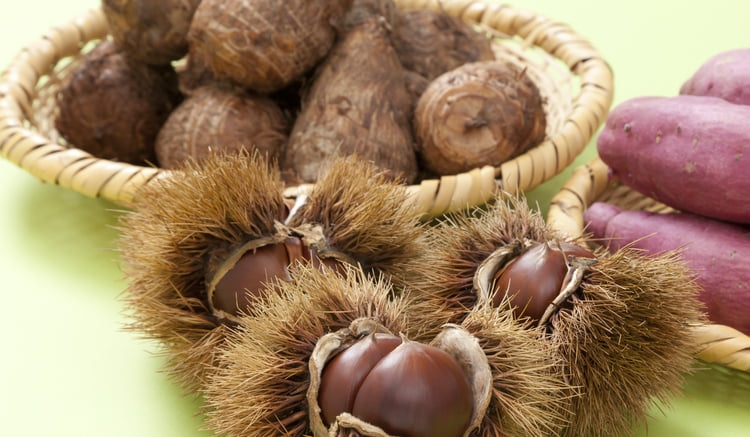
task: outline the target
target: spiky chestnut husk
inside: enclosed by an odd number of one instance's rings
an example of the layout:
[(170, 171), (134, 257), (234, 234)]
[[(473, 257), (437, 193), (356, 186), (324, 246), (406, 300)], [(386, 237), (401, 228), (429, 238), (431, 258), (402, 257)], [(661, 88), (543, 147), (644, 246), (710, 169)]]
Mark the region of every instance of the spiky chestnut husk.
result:
[(227, 312), (225, 308), (217, 308), (213, 297), (223, 276), (248, 250), (275, 242), (283, 244), (290, 236), (323, 259), (340, 259), (361, 264), (368, 272), (385, 274), (399, 284), (405, 284), (414, 271), (410, 266), (423, 250), (423, 232), (418, 213), (408, 200), (405, 188), (394, 183), (388, 183), (366, 163), (350, 159), (335, 163), (332, 170), (310, 194), (307, 202), (293, 214), (294, 223), (279, 223), (290, 219), (282, 193), (283, 187), (277, 173), (262, 156), (241, 154), (230, 156), (217, 155), (200, 164), (191, 163), (172, 177), (153, 181), (140, 192), (133, 212), (123, 217), (121, 247), (124, 270), (130, 282), (124, 298), (133, 321), (130, 328), (163, 344), (169, 373), (191, 392), (199, 388), (214, 357), (215, 348), (222, 340), (243, 307)]
[(510, 311), (506, 311), (506, 305), (495, 306), (491, 299), (481, 299), (467, 312), (460, 326), (478, 340), (491, 368), (492, 382), (492, 392), (487, 411), (475, 435), (482, 437), (506, 436), (510, 437), (558, 435), (568, 424), (570, 400), (576, 391), (560, 371), (563, 359), (555, 353), (554, 345), (542, 338), (539, 329), (519, 322)]
[[(568, 289), (565, 308), (556, 309), (542, 325), (513, 315), (516, 322), (524, 324), (550, 345), (562, 364), (559, 370), (571, 387), (570, 424), (561, 434), (573, 436), (586, 435), (626, 435), (634, 422), (644, 420), (655, 398), (666, 402), (678, 390), (693, 361), (694, 346), (689, 326), (703, 321), (696, 285), (688, 270), (671, 253), (651, 258), (630, 248), (612, 256), (597, 248), (594, 259), (568, 260), (574, 268), (577, 287)], [(467, 318), (477, 300), (491, 298), (493, 293), (485, 291), (484, 296), (477, 296), (477, 272), (492, 265), (485, 260), (495, 256), (495, 269), (501, 269), (503, 263), (539, 244), (564, 241), (519, 199), (499, 200), (486, 211), (452, 218), (435, 229), (432, 254), (427, 262), (434, 266), (431, 284), (440, 284), (424, 297), (441, 296), (453, 303), (458, 312), (449, 316), (449, 320)], [(507, 298), (499, 308), (513, 313), (513, 302)]]
[(214, 359), (215, 348), (229, 328), (214, 316), (206, 299), (205, 272), (210, 260), (230, 254), (243, 243), (276, 233), (275, 222), (283, 219), (287, 212), (280, 177), (263, 157), (256, 154), (250, 157), (243, 154), (232, 157), (214, 157), (199, 165), (192, 161), (187, 162), (182, 171), (173, 173), (169, 178), (156, 179), (141, 188), (131, 211), (121, 217), (119, 247), (123, 269), (128, 285), (123, 297), (130, 321), (128, 328), (158, 342), (163, 348), (161, 353), (166, 356), (168, 373), (191, 392), (201, 384), (207, 367)]
[(409, 310), (423, 304), (404, 294), (394, 295), (391, 283), (383, 276), (369, 274), (356, 267), (348, 266), (346, 275), (332, 275), (299, 263), (293, 269), (296, 280), (292, 282), (278, 282), (273, 293), (268, 293), (242, 317), (236, 331), (232, 332), (223, 346), (219, 364), (204, 388), (207, 421), (210, 428), (219, 434), (231, 436), (300, 436), (309, 434), (307, 392), (310, 384), (309, 361), (318, 340), (326, 334), (347, 328), (357, 319), (369, 318), (393, 332), (410, 333), (413, 329), (408, 322)]
[(430, 250), (423, 253), (420, 259), (421, 264), (432, 267), (410, 283), (411, 288), (425, 293), (425, 298), (440, 301), (446, 311), (429, 316), (436, 324), (449, 323), (461, 323), (466, 314), (479, 300), (474, 290), (475, 274), (486, 258), (500, 247), (522, 247), (527, 241), (549, 241), (555, 234), (547, 228), (542, 217), (533, 211), (521, 197), (500, 195), (488, 205), (445, 216), (432, 228), (428, 235)]
[(698, 297), (699, 289), (689, 271), (675, 251), (652, 257), (636, 249), (626, 248), (611, 255), (597, 251), (599, 261), (585, 273), (578, 294), (571, 296), (571, 311), (561, 311), (552, 319), (547, 340), (553, 344), (559, 356), (566, 360), (566, 370), (571, 384), (581, 387), (581, 395), (573, 398), (571, 425), (561, 434), (565, 436), (628, 436), (636, 423), (644, 423), (655, 399), (666, 405), (679, 391), (698, 351), (690, 327), (706, 322)]
[[(357, 262), (368, 272), (382, 272), (392, 281), (397, 289), (410, 285), (413, 280), (428, 271), (429, 267), (421, 264), (420, 255), (427, 251), (426, 240), (426, 225), (420, 219), (421, 215), (405, 187), (393, 181), (371, 164), (354, 157), (334, 159), (337, 164), (330, 167), (313, 187), (306, 202), (301, 205), (299, 211), (288, 220), (287, 225), (292, 228), (319, 227), (324, 235), (327, 247), (334, 248)], [(326, 247), (318, 247), (318, 251), (324, 251)]]

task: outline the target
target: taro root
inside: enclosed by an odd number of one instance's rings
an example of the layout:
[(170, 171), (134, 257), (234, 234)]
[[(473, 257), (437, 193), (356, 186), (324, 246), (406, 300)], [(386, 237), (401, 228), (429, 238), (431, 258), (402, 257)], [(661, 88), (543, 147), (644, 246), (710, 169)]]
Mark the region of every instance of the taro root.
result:
[[(373, 162), (379, 169), (386, 171), (390, 178), (408, 183), (416, 180), (418, 169), (411, 126), (414, 98), (407, 85), (406, 74), (391, 43), (389, 26), (383, 15), (373, 14), (367, 20), (358, 15), (356, 22), (346, 29), (322, 65), (318, 67), (309, 89), (303, 97), (301, 110), (294, 124), (281, 166), (287, 180), (301, 182), (315, 182), (332, 158), (339, 156), (356, 156), (360, 159)], [(357, 14), (360, 10), (356, 2), (351, 12)]]
[(157, 67), (136, 62), (123, 52), (110, 40), (103, 40), (87, 53), (63, 85), (57, 96), (58, 113), (55, 119), (55, 127), (68, 143), (90, 153), (98, 158), (119, 161), (139, 165), (155, 164), (154, 141), (164, 122), (182, 98), (177, 87), (176, 73), (171, 66)]
[(424, 298), (448, 302), (453, 311), (446, 312), (442, 320), (464, 324), (473, 317), (477, 307), (487, 302), (510, 316), (515, 324), (533, 333), (559, 361), (558, 373), (565, 375), (570, 385), (568, 425), (554, 435), (628, 435), (634, 424), (645, 420), (656, 398), (664, 404), (678, 391), (694, 359), (695, 347), (691, 334), (691, 325), (704, 322), (697, 286), (686, 267), (673, 252), (651, 257), (633, 248), (625, 248), (612, 255), (601, 249), (589, 250), (585, 240), (567, 241), (546, 225), (543, 219), (522, 200), (498, 198), (487, 209), (454, 216), (445, 220), (430, 233), (432, 250), (426, 254), (423, 263), (432, 266), (425, 283), (412, 283), (413, 288), (424, 292)]
[(155, 65), (168, 65), (173, 61), (181, 58), (187, 53), (188, 45), (186, 36), (195, 11), (201, 0), (102, 0), (102, 9), (108, 25), (108, 30), (116, 44), (132, 57), (140, 62)]
[(270, 93), (285, 87), (298, 79), (317, 64), (329, 51), (335, 40), (337, 23), (349, 8), (352, 0), (299, 0), (287, 1), (282, 4), (275, 0), (252, 1), (248, 0), (227, 1), (221, 0), (203, 0), (197, 8), (187, 35), (190, 51), (204, 59), (215, 77), (226, 80), (260, 93)]
[(286, 142), (290, 124), (288, 117), (274, 101), (268, 97), (254, 94), (237, 88), (215, 84), (207, 84), (193, 90), (169, 116), (160, 130), (155, 143), (155, 151), (159, 167), (173, 169), (182, 165), (187, 159), (202, 160), (212, 153), (236, 153), (244, 148), (250, 152), (258, 151), (266, 156), (271, 161), (277, 161)]
[(132, 211), (122, 217), (119, 245), (124, 272), (129, 283), (124, 297), (132, 320), (129, 328), (159, 342), (167, 359), (167, 372), (188, 389), (198, 389), (204, 382), (227, 332), (235, 327), (244, 314), (268, 297), (268, 289), (278, 282), (295, 280), (290, 268), (298, 264), (307, 264), (334, 275), (341, 274), (349, 264), (356, 264), (369, 273), (389, 277), (400, 289), (414, 274), (413, 264), (424, 249), (423, 227), (404, 187), (388, 182), (367, 163), (350, 159), (334, 162), (329, 173), (306, 195), (299, 195), (291, 206), (283, 194), (284, 186), (277, 171), (260, 152), (234, 154), (213, 154), (200, 163), (190, 160), (167, 178), (158, 178), (141, 188)]
[(184, 58), (177, 62), (175, 67), (178, 77), (178, 85), (181, 92), (185, 95), (190, 95), (195, 90), (205, 85), (220, 84), (224, 83), (216, 79), (205, 61), (201, 59), (199, 55), (195, 53), (188, 53)]
[(490, 39), (467, 23), (442, 11), (427, 9), (403, 9), (398, 12), (394, 27), (393, 40), (400, 60), (404, 67), (419, 74), (429, 81), (466, 63), (495, 60), (495, 58)]
[(502, 61), (488, 61), (465, 64), (438, 77), (429, 84), (418, 100), (414, 116), (415, 133), (420, 164), (428, 171), (438, 175), (454, 174), (464, 172), (487, 165), (497, 166), (539, 144), (545, 138), (546, 118), (543, 99), (538, 88), (522, 69), (510, 63)]

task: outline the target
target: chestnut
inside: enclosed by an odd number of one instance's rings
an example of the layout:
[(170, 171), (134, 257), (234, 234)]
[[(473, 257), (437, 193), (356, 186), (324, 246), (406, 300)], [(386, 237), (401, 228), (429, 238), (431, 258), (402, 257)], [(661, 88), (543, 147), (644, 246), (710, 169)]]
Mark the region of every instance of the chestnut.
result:
[(545, 314), (561, 293), (564, 287), (568, 284), (571, 268), (570, 257), (583, 258), (595, 258), (593, 253), (577, 245), (567, 242), (542, 242), (534, 245), (518, 256), (509, 261), (505, 266), (497, 271), (494, 276), (494, 292), (493, 303), (498, 307), (505, 299), (509, 299), (516, 317), (526, 317), (537, 322), (543, 322)]
[(455, 358), (447, 352), (435, 346), (407, 340), (394, 335), (378, 333), (367, 336), (333, 357), (323, 370), (318, 400), (323, 418), (329, 424), (341, 413), (349, 413), (365, 422), (377, 426), (390, 435), (406, 437), (462, 437), (471, 423), (474, 405), (472, 386), (466, 374)]
[(342, 263), (335, 258), (321, 258), (316, 249), (308, 246), (301, 237), (292, 235), (287, 237), (283, 241), (264, 244), (258, 241), (249, 242), (251, 246), (257, 247), (248, 248), (235, 260), (230, 257), (225, 263), (225, 272), (216, 275), (216, 279), (209, 283), (208, 292), (209, 304), (217, 316), (232, 319), (238, 316), (261, 294), (268, 284), (275, 280), (292, 281), (288, 267), (296, 262), (310, 262), (313, 266), (321, 268), (328, 267), (335, 271), (340, 271)]
[[(321, 383), (318, 394), (318, 400), (322, 413), (324, 423), (329, 426), (340, 413), (351, 412), (355, 397), (362, 383), (372, 369), (381, 360), (403, 342), (400, 337), (390, 334), (373, 332), (336, 355), (324, 367), (321, 378)], [(340, 375), (347, 375), (341, 378)]]

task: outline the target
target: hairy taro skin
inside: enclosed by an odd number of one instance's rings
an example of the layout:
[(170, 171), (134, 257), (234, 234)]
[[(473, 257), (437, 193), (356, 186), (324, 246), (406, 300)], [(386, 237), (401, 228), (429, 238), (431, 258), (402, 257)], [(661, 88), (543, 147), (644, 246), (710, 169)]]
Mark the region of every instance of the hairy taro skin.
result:
[(253, 1), (249, 0), (202, 0), (196, 11), (187, 36), (190, 50), (206, 61), (214, 76), (261, 93), (273, 93), (297, 80), (313, 67), (328, 53), (336, 38), (336, 24), (351, 5), (351, 0), (291, 0), (280, 3), (276, 0)]
[(265, 155), (268, 160), (272, 162), (277, 160), (286, 141), (290, 124), (287, 116), (275, 102), (268, 97), (254, 94), (240, 89), (208, 84), (195, 89), (185, 99), (169, 116), (160, 130), (156, 139), (155, 151), (159, 167), (171, 169), (180, 167), (189, 159), (203, 161), (212, 153), (239, 153), (242, 149), (252, 152), (257, 151)]
[(600, 157), (622, 183), (635, 190), (677, 209), (728, 221), (750, 223), (750, 173), (747, 168), (750, 157), (750, 130), (746, 127), (750, 116), (750, 106), (733, 104), (717, 97), (681, 95), (672, 97), (648, 96), (634, 98), (619, 104), (610, 112), (605, 126), (597, 139), (597, 149)]
[(139, 165), (153, 165), (155, 161), (154, 142), (163, 124), (182, 99), (177, 84), (177, 74), (171, 66), (151, 66), (133, 60), (111, 40), (103, 40), (88, 53), (63, 85), (57, 96), (59, 111), (55, 120), (55, 127), (70, 144), (88, 152), (98, 158), (119, 161)]
[(315, 182), (332, 157), (353, 155), (372, 162), (378, 169), (385, 171), (391, 179), (412, 182), (417, 178), (418, 168), (411, 127), (414, 97), (407, 87), (406, 76), (391, 43), (388, 23), (376, 17), (354, 27), (338, 41), (327, 58), (318, 68), (309, 89), (303, 97), (301, 111), (296, 118), (282, 162), (282, 169), (289, 179), (301, 182)]
[(184, 56), (188, 52), (187, 34), (193, 15), (201, 0), (102, 0), (102, 10), (108, 24), (108, 30), (116, 44), (138, 61), (154, 65), (165, 65)]
[(709, 320), (731, 326), (750, 336), (750, 263), (750, 228), (687, 213), (674, 213), (660, 214), (643, 211), (622, 210), (614, 205), (595, 201), (586, 211), (584, 217), (589, 231), (613, 252), (629, 244), (653, 254), (679, 249), (681, 258), (687, 263), (702, 288), (700, 299), (705, 305)]
[(486, 61), (465, 64), (441, 75), (430, 83), (419, 98), (415, 113), (415, 134), (420, 162), (425, 169), (437, 175), (456, 174), (487, 165), (498, 166), (504, 162), (517, 156), (542, 142), (546, 133), (546, 117), (541, 94), (531, 79), (517, 67), (501, 61)]
[(399, 58), (406, 69), (416, 72), (430, 81), (442, 74), (466, 63), (495, 60), (495, 56), (489, 38), (461, 20), (442, 11), (427, 9), (405, 9), (398, 12), (394, 26), (393, 39)]

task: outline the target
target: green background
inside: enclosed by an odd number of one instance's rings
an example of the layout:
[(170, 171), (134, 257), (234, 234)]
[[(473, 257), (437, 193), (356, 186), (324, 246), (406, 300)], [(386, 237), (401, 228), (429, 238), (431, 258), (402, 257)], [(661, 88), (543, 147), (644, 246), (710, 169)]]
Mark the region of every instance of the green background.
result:
[[(124, 319), (119, 295), (125, 287), (115, 250), (117, 213), (114, 205), (43, 183), (6, 161), (0, 160), (0, 286), (4, 313), (0, 320), (0, 436), (203, 436), (198, 402), (175, 387), (160, 371), (161, 360), (153, 355), (154, 345), (123, 330)], [(615, 70), (615, 103), (640, 95), (675, 95), (681, 83), (708, 57), (723, 50), (750, 46), (750, 3), (729, 0), (695, 3), (673, 1), (529, 0), (511, 4), (530, 9), (568, 24), (595, 44)], [(706, 375), (691, 378), (684, 394), (667, 407), (655, 408), (647, 429), (636, 430), (636, 435), (713, 437), (750, 435), (750, 393), (739, 384), (734, 384), (734, 393), (718, 393)], [(0, 69), (9, 63), (14, 54), (57, 24), (62, 24), (100, 3), (93, 0), (27, 0), (8, 4), (0, 16)], [(593, 141), (582, 156), (564, 173), (529, 194), (544, 207), (575, 166), (587, 161), (596, 153)]]

